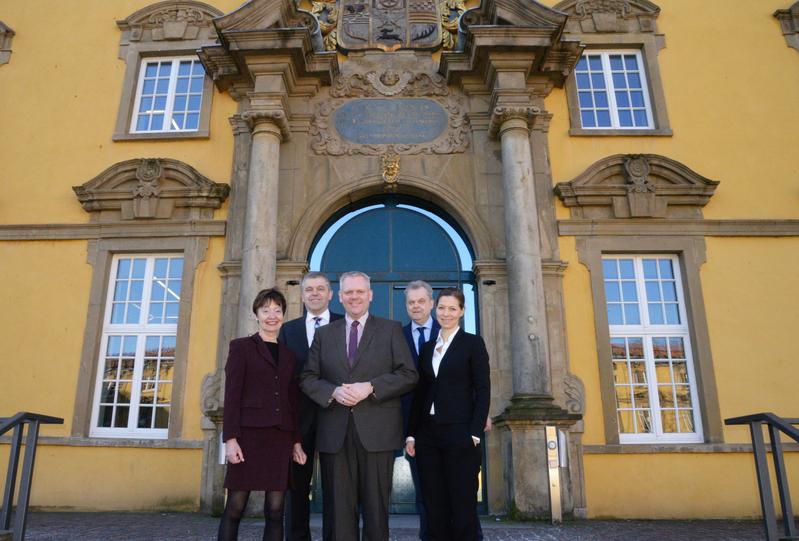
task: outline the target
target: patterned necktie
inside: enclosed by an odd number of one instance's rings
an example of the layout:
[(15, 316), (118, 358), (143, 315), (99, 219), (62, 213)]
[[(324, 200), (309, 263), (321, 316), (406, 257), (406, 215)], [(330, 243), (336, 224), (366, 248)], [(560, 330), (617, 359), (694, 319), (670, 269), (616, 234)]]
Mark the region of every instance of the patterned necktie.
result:
[(359, 322), (356, 320), (352, 322), (349, 335), (348, 350), (347, 354), (348, 362), (349, 367), (352, 368), (357, 353), (358, 343), (358, 328)]
[(419, 333), (417, 344), (417, 355), (421, 355), (421, 350), (425, 342), (424, 335), (424, 327), (417, 327), (417, 329), (416, 329)]
[(321, 325), (322, 316), (315, 316), (314, 318), (313, 316), (314, 324), (314, 329), (318, 329)]

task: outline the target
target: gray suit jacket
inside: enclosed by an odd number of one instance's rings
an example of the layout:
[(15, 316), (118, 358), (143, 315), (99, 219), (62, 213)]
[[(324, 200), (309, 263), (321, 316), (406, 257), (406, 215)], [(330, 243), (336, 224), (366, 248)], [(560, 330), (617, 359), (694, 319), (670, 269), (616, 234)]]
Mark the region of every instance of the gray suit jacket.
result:
[[(403, 445), (402, 415), (400, 397), (414, 388), (418, 378), (400, 323), (369, 315), (364, 328), (352, 369), (348, 365), (346, 349), (346, 322), (343, 318), (318, 329), (315, 335), (306, 364), (300, 376), (302, 391), (320, 406), (317, 429), (317, 451), (325, 453), (334, 453), (340, 451), (345, 438), (350, 410), (360, 439), (366, 450), (372, 452), (397, 450)], [(371, 382), (375, 393), (351, 409), (331, 400), (334, 389), (342, 383)]]

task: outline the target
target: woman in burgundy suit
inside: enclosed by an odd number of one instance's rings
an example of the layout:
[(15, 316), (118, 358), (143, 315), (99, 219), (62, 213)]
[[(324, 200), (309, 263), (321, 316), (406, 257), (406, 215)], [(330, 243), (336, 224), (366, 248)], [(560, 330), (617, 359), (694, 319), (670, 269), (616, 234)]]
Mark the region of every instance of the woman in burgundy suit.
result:
[(284, 492), (289, 486), (290, 463), (292, 459), (301, 464), (305, 464), (306, 456), (301, 446), (298, 419), (299, 386), (296, 377), (294, 356), (286, 346), (276, 341), (284, 316), (287, 300), (275, 288), (260, 291), (252, 306), (260, 330), (252, 336), (231, 340), (226, 370), (223, 430), (226, 458), (228, 463), (224, 486), (227, 490), (227, 501), (219, 527), (218, 540), (237, 540), (239, 523), (245, 509), (251, 491), (265, 491), (265, 523), (264, 541), (283, 541), (283, 508)]

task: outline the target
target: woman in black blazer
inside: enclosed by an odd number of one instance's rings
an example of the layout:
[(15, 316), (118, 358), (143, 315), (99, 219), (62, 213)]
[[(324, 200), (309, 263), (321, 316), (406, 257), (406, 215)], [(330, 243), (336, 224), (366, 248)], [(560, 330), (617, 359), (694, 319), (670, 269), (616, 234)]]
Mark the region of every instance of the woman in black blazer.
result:
[(458, 289), (444, 289), (439, 293), (436, 305), (436, 316), (441, 328), (437, 339), (427, 342), (420, 353), (419, 370), (419, 382), (414, 393), (406, 449), (407, 454), (416, 457), (420, 483), (427, 511), (430, 541), (477, 541), (480, 531), (476, 508), (479, 471), (482, 459), (481, 440), (489, 409), (490, 395), (489, 358), (483, 339), (460, 329), (459, 322), (464, 313), (464, 295)]
[(228, 492), (225, 509), (219, 527), (218, 540), (237, 540), (239, 523), (245, 509), (251, 490), (265, 491), (265, 523), (264, 541), (283, 541), (283, 504), (285, 491), (289, 486), (289, 476), (291, 459), (303, 465), (307, 459), (301, 445), (298, 418), (299, 389), (296, 375), (294, 355), (286, 346), (277, 342), (277, 337), (284, 318), (286, 300), (280, 292), (274, 289), (266, 289), (257, 295), (252, 308), (259, 324), (259, 331), (251, 336), (231, 340), (226, 370), (223, 428), (223, 438), (228, 466), (224, 485)]

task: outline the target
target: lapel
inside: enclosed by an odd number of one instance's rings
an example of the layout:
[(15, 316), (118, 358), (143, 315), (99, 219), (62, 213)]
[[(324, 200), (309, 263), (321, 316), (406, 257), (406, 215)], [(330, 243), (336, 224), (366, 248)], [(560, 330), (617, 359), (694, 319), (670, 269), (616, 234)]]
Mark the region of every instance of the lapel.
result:
[(340, 318), (335, 321), (332, 321), (326, 326), (330, 327), (330, 333), (332, 334), (333, 346), (332, 350), (339, 360), (339, 362), (343, 362), (345, 367), (348, 368), (347, 355), (345, 336), (348, 330), (344, 318)]
[(305, 315), (300, 319), (296, 320), (296, 323), (289, 329), (291, 333), (290, 344), (295, 344), (300, 347), (298, 349), (303, 352), (307, 359), (309, 348), (307, 341), (306, 323), (305, 319)]
[[(362, 336), (361, 337), (353, 364), (352, 369), (354, 370), (361, 358), (363, 353), (368, 347), (369, 343), (372, 339), (376, 332), (375, 328), (376, 324), (375, 316), (369, 315), (365, 324)], [(346, 359), (346, 347), (345, 349), (345, 361)]]
[[(457, 358), (457, 356), (452, 353), (457, 350), (461, 346), (464, 332), (463, 329), (459, 329), (453, 337), (451, 342), (440, 362), (439, 367), (438, 374), (439, 375), (435, 377), (441, 377), (442, 371), (448, 363), (448, 360), (452, 358)], [(432, 362), (431, 367), (432, 369)]]
[(261, 357), (272, 365), (276, 367), (276, 362), (272, 357), (268, 349), (258, 333), (256, 333), (251, 336), (252, 341), (255, 343), (256, 350)]

